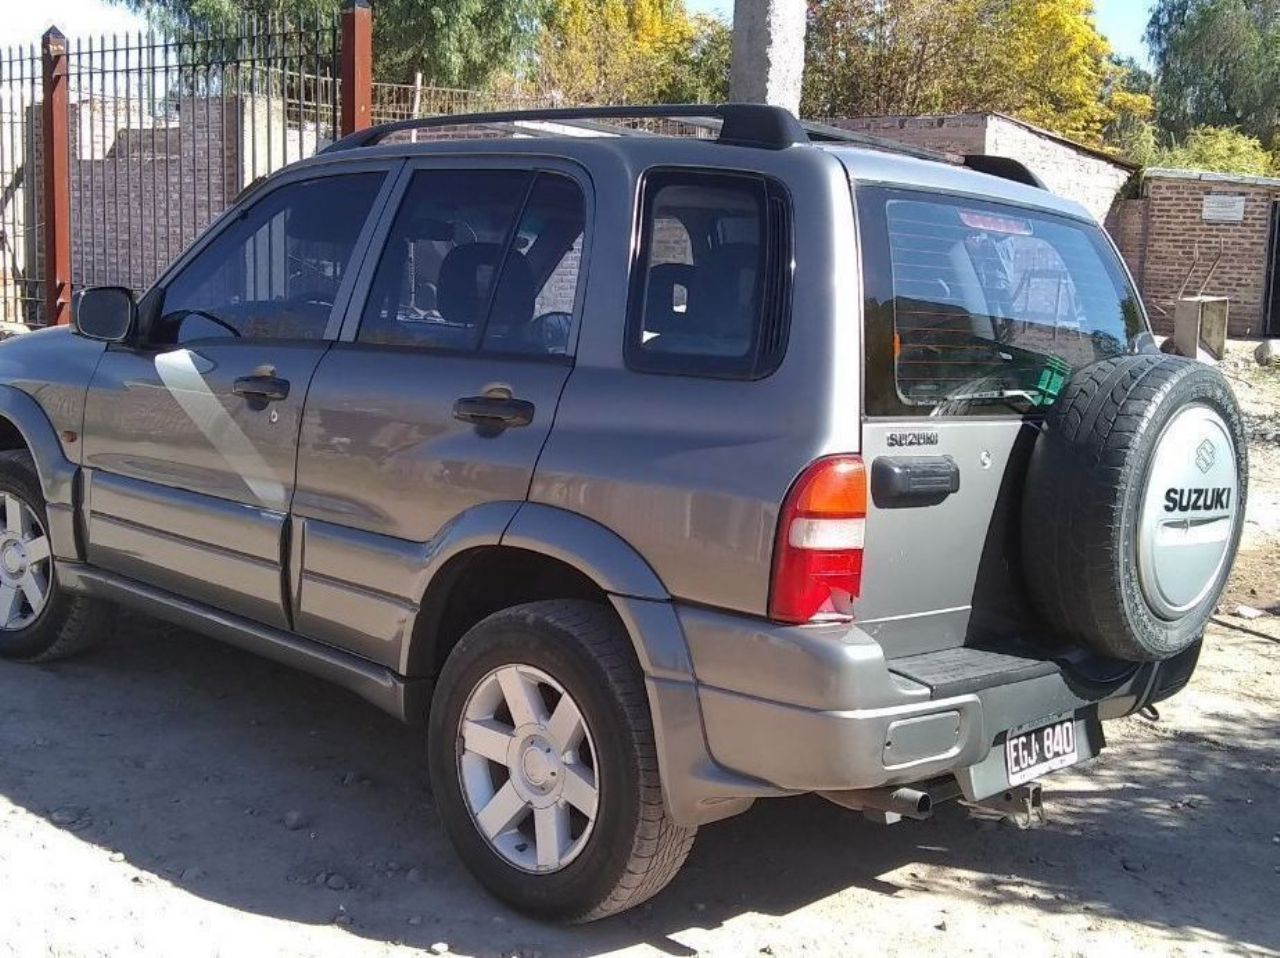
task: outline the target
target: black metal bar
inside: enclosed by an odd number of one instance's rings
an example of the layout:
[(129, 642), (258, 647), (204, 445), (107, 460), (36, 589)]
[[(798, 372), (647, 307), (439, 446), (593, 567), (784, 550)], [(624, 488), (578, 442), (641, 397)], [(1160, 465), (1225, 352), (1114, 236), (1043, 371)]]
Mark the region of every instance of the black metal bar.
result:
[(132, 51), (128, 32), (124, 36), (125, 84), (125, 125), (123, 157), (125, 161), (125, 196), (126, 200), (125, 217), (126, 224), (123, 239), (126, 252), (125, 286), (133, 288), (135, 231), (133, 221), (134, 194), (133, 189), (134, 141), (132, 125), (133, 109), (131, 55)]
[(677, 104), (672, 105), (603, 106), (502, 111), (413, 118), (358, 131), (344, 137), (328, 147), (325, 151), (335, 151), (373, 145), (393, 133), (412, 130), (500, 122), (554, 122), (558, 120), (698, 118), (722, 120), (719, 142), (776, 149), (811, 142), (804, 128), (789, 111), (778, 107), (756, 104)]
[[(6, 127), (11, 131), (15, 124), (11, 111), (12, 98), (6, 95), (0, 101), (0, 274), (0, 321), (9, 322), (9, 301), (13, 280), (10, 269), (11, 245), (11, 231), (7, 220), (8, 212), (15, 204), (17, 196), (16, 171), (11, 172), (6, 161), (5, 139)], [(0, 62), (0, 92), (8, 93), (11, 80), (12, 47), (5, 50)]]

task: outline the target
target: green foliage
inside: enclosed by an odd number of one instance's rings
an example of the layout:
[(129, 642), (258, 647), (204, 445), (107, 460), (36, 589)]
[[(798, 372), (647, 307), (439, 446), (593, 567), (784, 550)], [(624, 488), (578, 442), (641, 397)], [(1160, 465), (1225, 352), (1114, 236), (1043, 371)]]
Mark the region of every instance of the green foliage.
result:
[(1155, 166), (1194, 169), (1228, 173), (1266, 176), (1275, 175), (1277, 171), (1275, 157), (1255, 138), (1233, 128), (1201, 126), (1194, 129), (1179, 143), (1156, 151), (1149, 164)]
[[(543, 0), (374, 0), (374, 65), (377, 80), (389, 82), (411, 82), (419, 70), (428, 84), (447, 86), (481, 86), (498, 73), (513, 68), (529, 52), (542, 20)], [(145, 15), (151, 22), (166, 26), (231, 29), (245, 16), (277, 16), (296, 20), (299, 16), (336, 15), (342, 0), (113, 0)]]
[(727, 94), (730, 53), (730, 30), (721, 20), (710, 16), (688, 17), (681, 0), (552, 0), (538, 46), (536, 78), (539, 91), (558, 97), (567, 103), (620, 103), (722, 100)]
[(1185, 135), (1198, 126), (1236, 127), (1265, 143), (1270, 143), (1280, 122), (1280, 4), (1274, 0), (1156, 0), (1147, 31), (1147, 39), (1157, 70), (1157, 114), (1160, 126), (1176, 135)]
[(809, 0), (804, 110), (813, 116), (832, 116), (1000, 111), (1078, 139), (1097, 142), (1112, 116), (1103, 88), (1109, 69), (1109, 48), (1094, 25), (1092, 0)]

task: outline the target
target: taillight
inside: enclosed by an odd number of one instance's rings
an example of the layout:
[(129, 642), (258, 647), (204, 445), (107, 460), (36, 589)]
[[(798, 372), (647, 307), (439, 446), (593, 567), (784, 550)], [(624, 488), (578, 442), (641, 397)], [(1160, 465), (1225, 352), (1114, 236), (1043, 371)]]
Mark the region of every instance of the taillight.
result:
[(814, 461), (795, 481), (784, 502), (779, 521), (775, 547), (769, 609), (770, 619), (799, 624), (821, 618), (849, 618), (860, 591), (867, 497), (866, 469), (859, 456), (835, 456)]

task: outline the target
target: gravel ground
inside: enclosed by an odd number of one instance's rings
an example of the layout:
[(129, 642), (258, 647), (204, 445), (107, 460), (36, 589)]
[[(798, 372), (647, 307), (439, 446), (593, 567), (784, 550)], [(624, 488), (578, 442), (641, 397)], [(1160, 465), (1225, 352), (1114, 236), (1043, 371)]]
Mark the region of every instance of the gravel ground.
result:
[[(1254, 479), (1245, 547), (1190, 689), (1164, 705), (1158, 724), (1135, 718), (1107, 725), (1111, 748), (1093, 765), (1051, 777), (1045, 788), (1051, 823), (1027, 833), (948, 806), (931, 821), (882, 828), (812, 797), (761, 802), (747, 815), (702, 830), (686, 870), (658, 900), (635, 913), (585, 928), (565, 929), (529, 922), (489, 900), (459, 866), (433, 816), (420, 737), (343, 692), (238, 651), (132, 616), (123, 620), (112, 642), (83, 659), (54, 667), (0, 666), (0, 955), (406, 955), (424, 951), (473, 955), (914, 955), (1257, 954), (1280, 955), (1280, 449), (1258, 428), (1251, 451)], [(1280, 374), (1228, 365), (1248, 413), (1280, 428)], [(1235, 615), (1240, 604), (1264, 612), (1258, 619)]]

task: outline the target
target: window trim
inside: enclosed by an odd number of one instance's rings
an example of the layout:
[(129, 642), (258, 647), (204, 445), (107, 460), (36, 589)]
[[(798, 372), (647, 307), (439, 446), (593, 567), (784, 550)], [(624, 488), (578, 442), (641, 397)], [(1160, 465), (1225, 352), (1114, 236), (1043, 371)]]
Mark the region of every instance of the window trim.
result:
[(253, 338), (250, 342), (332, 342), (338, 338), (344, 316), (362, 264), (367, 254), (367, 245), (381, 220), (387, 200), (391, 196), (404, 162), (401, 158), (355, 161), (343, 157), (340, 161), (310, 163), (294, 168), (288, 168), (248, 188), (171, 262), (140, 298), (140, 325), (132, 346), (170, 348), (172, 344), (156, 344), (153, 338), (156, 323), (163, 319), (165, 299), (168, 287), (187, 267), (245, 214), (280, 190), (299, 184), (340, 176), (374, 173), (382, 174), (382, 180), (355, 241), (348, 267), (340, 285), (322, 336), (316, 339), (299, 340), (280, 337)]
[[(646, 374), (738, 381), (756, 381), (770, 377), (779, 368), (787, 352), (791, 323), (794, 263), (794, 207), (790, 193), (779, 179), (762, 173), (688, 166), (657, 166), (645, 170), (640, 180), (633, 226), (623, 347), (624, 366), (631, 371)], [(752, 334), (752, 349), (746, 357), (715, 357), (680, 354), (660, 354), (643, 351), (641, 342), (648, 259), (652, 241), (652, 213), (656, 195), (667, 185), (737, 185), (744, 181), (759, 184), (764, 224), (765, 260), (760, 285), (760, 310)], [(767, 303), (776, 298), (781, 313), (775, 319), (779, 343), (775, 354), (762, 366), (759, 352), (765, 328)], [(781, 231), (784, 263), (774, 262), (773, 238)], [(781, 224), (772, 220), (773, 201), (780, 200), (783, 216)]]
[[(580, 165), (571, 160), (539, 156), (458, 153), (454, 154), (410, 158), (402, 162), (364, 251), (336, 341), (351, 347), (384, 351), (407, 350), (427, 356), (496, 360), (570, 366), (575, 363), (588, 284), (595, 216), (595, 201), (591, 179)], [(509, 172), (530, 175), (530, 188), (540, 174), (564, 176), (576, 185), (583, 200), (584, 226), (581, 257), (573, 307), (573, 320), (566, 354), (557, 356), (485, 350), (482, 335), (474, 349), (464, 350), (413, 344), (386, 344), (359, 342), (358, 335), (365, 305), (396, 217), (416, 172)], [(529, 196), (527, 189), (515, 225), (517, 229)], [(486, 309), (485, 326), (489, 323)]]
[[(905, 422), (931, 418), (938, 405), (909, 405), (900, 399), (897, 387), (897, 371), (892, 349), (876, 349), (871, 345), (870, 311), (873, 301), (893, 300), (893, 276), (887, 239), (887, 205), (893, 199), (922, 201), (941, 200), (956, 204), (981, 203), (1047, 218), (1083, 229), (1095, 229), (1102, 247), (1111, 254), (1112, 265), (1122, 286), (1129, 291), (1137, 308), (1140, 329), (1134, 335), (1150, 334), (1150, 320), (1129, 269), (1107, 231), (1094, 219), (998, 197), (881, 181), (856, 181), (853, 188), (854, 212), (858, 241), (858, 266), (862, 279), (862, 300), (860, 306), (862, 341), (862, 407), (864, 420), (880, 422)], [(966, 422), (1040, 421), (1048, 407), (1033, 407), (1021, 412), (986, 403), (963, 416), (943, 416), (943, 421), (961, 419)], [(886, 381), (893, 400), (890, 409), (872, 401), (872, 390), (884, 395)], [(896, 330), (896, 323), (890, 322), (890, 335)]]

